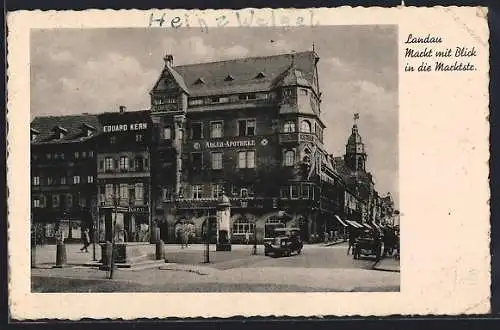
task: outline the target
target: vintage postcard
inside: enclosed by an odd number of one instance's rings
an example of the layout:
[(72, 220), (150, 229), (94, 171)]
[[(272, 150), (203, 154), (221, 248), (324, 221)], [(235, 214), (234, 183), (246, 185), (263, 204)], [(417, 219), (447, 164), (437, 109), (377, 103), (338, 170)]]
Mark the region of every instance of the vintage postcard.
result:
[(16, 319), (44, 319), (188, 317), (356, 315), (360, 316), (406, 314), (478, 314), (489, 312), (490, 288), (488, 150), (488, 29), (485, 8), (341, 8), (325, 9), (261, 9), (206, 11), (169, 10), (12, 12), (8, 16), (8, 82), (9, 296), (11, 316)]

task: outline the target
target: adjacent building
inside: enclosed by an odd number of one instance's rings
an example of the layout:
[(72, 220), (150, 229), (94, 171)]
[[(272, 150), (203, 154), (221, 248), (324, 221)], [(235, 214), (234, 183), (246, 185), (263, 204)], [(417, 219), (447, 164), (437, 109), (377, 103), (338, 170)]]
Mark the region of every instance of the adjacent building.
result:
[(81, 115), (37, 117), (31, 122), (31, 193), (32, 221), (40, 226), (46, 238), (52, 240), (57, 229), (62, 231), (67, 240), (80, 240), (82, 227), (91, 229), (92, 233), (93, 221), (97, 209), (96, 162), (97, 137), (101, 132), (101, 127), (96, 115), (83, 114)]

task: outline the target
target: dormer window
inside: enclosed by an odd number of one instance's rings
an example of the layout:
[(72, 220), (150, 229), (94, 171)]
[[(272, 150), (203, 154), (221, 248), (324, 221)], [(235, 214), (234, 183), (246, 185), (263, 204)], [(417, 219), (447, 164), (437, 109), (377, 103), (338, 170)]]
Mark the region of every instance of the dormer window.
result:
[(88, 137), (92, 136), (92, 135), (96, 129), (95, 128), (94, 126), (85, 123), (81, 125), (81, 128), (83, 132), (84, 136)]
[(31, 128), (30, 132), (31, 134), (31, 141), (34, 142), (40, 133), (38, 130)]
[(233, 81), (234, 79), (234, 77), (233, 76), (229, 74), (229, 76), (228, 74), (224, 80), (227, 81)]
[(205, 83), (203, 79), (203, 77), (202, 79), (201, 77), (197, 79), (194, 83), (195, 85), (199, 84), (203, 84)]
[(67, 129), (64, 128), (60, 126), (57, 126), (53, 128), (54, 135), (56, 139), (63, 139), (66, 133), (67, 133)]
[(265, 77), (266, 76), (263, 72), (259, 72), (255, 77), (255, 79), (261, 79)]

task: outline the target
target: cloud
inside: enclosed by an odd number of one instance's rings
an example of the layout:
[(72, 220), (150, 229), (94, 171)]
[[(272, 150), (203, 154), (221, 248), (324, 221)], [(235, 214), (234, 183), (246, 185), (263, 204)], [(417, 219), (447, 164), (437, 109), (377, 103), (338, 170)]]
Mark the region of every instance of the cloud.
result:
[(67, 51), (60, 51), (62, 52), (58, 52), (52, 53), (51, 52), (50, 57), (53, 61), (68, 62), (74, 60), (74, 58), (71, 52)]

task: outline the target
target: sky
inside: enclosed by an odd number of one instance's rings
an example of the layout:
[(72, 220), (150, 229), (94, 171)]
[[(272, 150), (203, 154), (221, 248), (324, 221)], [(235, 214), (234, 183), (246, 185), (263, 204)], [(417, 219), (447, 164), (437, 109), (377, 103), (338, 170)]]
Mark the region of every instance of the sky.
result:
[(398, 73), (397, 26), (360, 25), (356, 26), (319, 26), (303, 28), (212, 28), (208, 33), (195, 29), (87, 29), (31, 30), (31, 118), (43, 115), (57, 115), (114, 111), (121, 105), (126, 105), (128, 109), (149, 109), (149, 92), (163, 68), (163, 56), (167, 53), (174, 55), (174, 65), (197, 63), (253, 56), (262, 56), (311, 50), (313, 44), (319, 56), (318, 69), (320, 88), (323, 93), (321, 107), (323, 119), (327, 126), (324, 136), (324, 142), (328, 151), (336, 156), (342, 156), (352, 127), (354, 113), (359, 113), (358, 127), (368, 155), (367, 170), (373, 174), (376, 190), (384, 196), (389, 191), (399, 205), (398, 126)]

